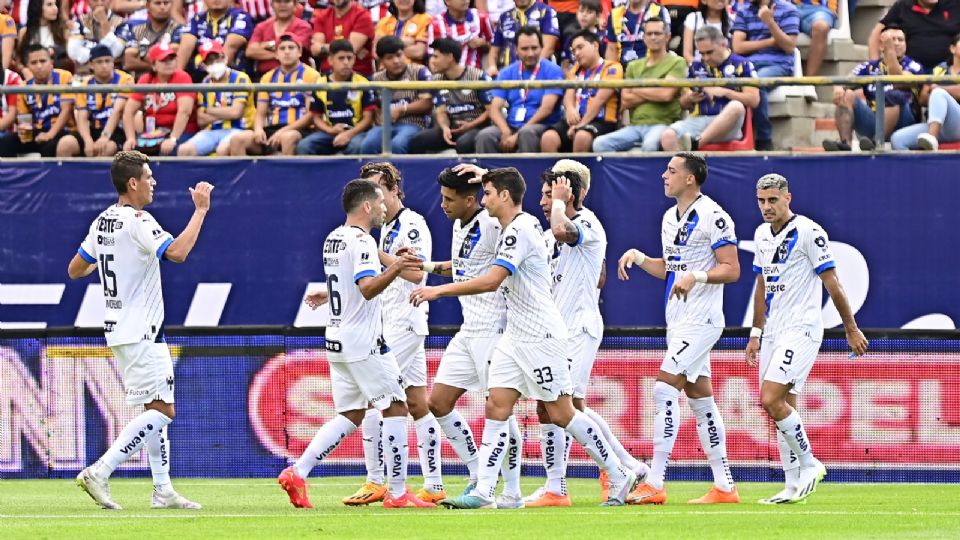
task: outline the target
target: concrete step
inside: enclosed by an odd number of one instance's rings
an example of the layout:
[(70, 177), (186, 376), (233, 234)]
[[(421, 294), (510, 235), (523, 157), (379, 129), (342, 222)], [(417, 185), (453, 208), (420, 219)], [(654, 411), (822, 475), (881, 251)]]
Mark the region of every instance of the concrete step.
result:
[(851, 35), (855, 43), (866, 46), (869, 35), (875, 25), (886, 13), (893, 2), (885, 3), (879, 6), (879, 2), (885, 2), (885, 0), (876, 0), (871, 2), (869, 1), (859, 3), (855, 12), (851, 19)]
[[(866, 45), (859, 45), (849, 40), (835, 40), (828, 44), (827, 50), (824, 58), (824, 62), (839, 61), (856, 61), (861, 62), (867, 59), (867, 49)], [(801, 46), (800, 49), (802, 58), (806, 60), (809, 49), (809, 46)]]

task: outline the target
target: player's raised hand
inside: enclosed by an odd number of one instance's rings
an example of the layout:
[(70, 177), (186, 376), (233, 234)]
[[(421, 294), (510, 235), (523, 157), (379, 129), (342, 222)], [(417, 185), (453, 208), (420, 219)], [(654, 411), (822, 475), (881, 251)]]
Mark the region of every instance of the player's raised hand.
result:
[(437, 287), (425, 287), (423, 288), (417, 289), (412, 292), (410, 298), (411, 303), (415, 306), (419, 306), (421, 303), (435, 300), (439, 298), (439, 294), (437, 291)]
[(854, 328), (846, 331), (846, 338), (851, 349), (856, 356), (861, 356), (866, 353), (869, 343), (865, 336), (859, 328)]
[(486, 174), (487, 170), (475, 164), (469, 163), (462, 163), (453, 167), (453, 171), (459, 174), (462, 174), (466, 172), (472, 173), (474, 177), (469, 180), (469, 183), (481, 183), (483, 174)]
[(634, 264), (643, 264), (636, 262), (639, 260), (641, 252), (635, 249), (629, 249), (620, 257), (618, 264), (618, 276), (621, 281), (626, 281), (630, 279), (626, 269), (632, 268)]
[(758, 364), (758, 355), (760, 348), (760, 339), (756, 337), (751, 337), (748, 342), (745, 352), (745, 362), (751, 367), (756, 367)]
[(209, 210), (211, 204), (210, 200), (212, 191), (214, 186), (206, 181), (202, 181), (197, 183), (194, 188), (188, 188), (196, 208), (199, 210)]
[(563, 176), (560, 176), (556, 178), (551, 190), (551, 196), (553, 201), (559, 201), (566, 203), (572, 196), (572, 191), (569, 179)]
[(690, 291), (696, 284), (696, 280), (693, 273), (687, 273), (675, 284), (671, 291), (670, 297), (676, 297), (681, 299), (685, 302)]
[(324, 304), (328, 301), (328, 290), (319, 290), (307, 294), (304, 301), (311, 309), (315, 310)]
[(410, 270), (422, 270), (423, 262), (420, 258), (413, 254), (413, 252), (408, 250), (403, 252), (398, 252), (395, 262), (390, 266), (396, 268), (397, 271), (402, 272)]

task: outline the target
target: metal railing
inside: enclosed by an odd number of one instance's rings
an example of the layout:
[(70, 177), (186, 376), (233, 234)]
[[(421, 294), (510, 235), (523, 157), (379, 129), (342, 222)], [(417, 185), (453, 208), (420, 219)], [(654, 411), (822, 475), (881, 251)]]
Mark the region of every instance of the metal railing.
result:
[[(348, 82), (303, 83), (294, 85), (269, 83), (231, 84), (165, 84), (119, 85), (110, 84), (58, 86), (46, 85), (14, 86), (0, 86), (0, 97), (9, 94), (141, 93), (166, 92), (202, 92), (247, 91), (252, 93), (265, 92), (288, 92), (292, 87), (302, 92), (375, 90), (379, 92), (381, 110), (388, 111), (395, 91), (415, 90), (432, 91), (443, 90), (543, 89), (608, 88), (620, 89), (633, 88), (753, 87), (766, 88), (781, 86), (839, 86), (854, 88), (876, 85), (875, 141), (877, 148), (882, 148), (885, 138), (884, 120), (886, 103), (885, 86), (889, 84), (908, 87), (917, 87), (927, 84), (960, 84), (960, 76), (906, 75), (881, 75), (860, 77), (843, 76), (825, 77), (789, 77), (702, 79), (630, 79), (612, 81), (542, 80), (507, 81), (385, 81), (358, 83)], [(390, 155), (392, 120), (388, 113), (382, 116), (382, 154)]]

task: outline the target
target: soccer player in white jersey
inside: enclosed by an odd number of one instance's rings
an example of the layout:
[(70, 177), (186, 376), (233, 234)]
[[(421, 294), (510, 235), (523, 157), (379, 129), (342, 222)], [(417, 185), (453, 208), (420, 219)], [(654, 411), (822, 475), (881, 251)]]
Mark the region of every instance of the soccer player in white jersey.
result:
[[(409, 301), (409, 292), (426, 283), (426, 272), (416, 269), (406, 271), (383, 292), (384, 320), (384, 336), (399, 365), (404, 382), (408, 409), (414, 421), (417, 438), (419, 459), (423, 476), (423, 486), (415, 495), (422, 500), (435, 502), (447, 497), (442, 482), (440, 426), (428, 407), (426, 355), (424, 345), (425, 337), (428, 333), (427, 304), (413, 307)], [(433, 241), (423, 216), (403, 205), (402, 179), (399, 170), (390, 163), (366, 163), (360, 170), (360, 177), (376, 182), (383, 190), (387, 211), (386, 218), (380, 229), (379, 259), (384, 267), (392, 265), (400, 251), (408, 251), (422, 260), (430, 261)], [(381, 431), (382, 417), (377, 408), (370, 408), (362, 424), (363, 446), (368, 478), (357, 492), (342, 501), (348, 505), (365, 505), (382, 499), (385, 492)]]
[(489, 394), (486, 405), (486, 419), (479, 457), (480, 465), (477, 487), (468, 494), (440, 502), (445, 506), (469, 509), (495, 507), (494, 493), (509, 439), (509, 418), (518, 399), (523, 396), (543, 402), (552, 421), (567, 430), (611, 477), (610, 498), (603, 504), (622, 505), (636, 478), (634, 472), (623, 468), (595, 422), (573, 407), (571, 396), (573, 390), (566, 358), (567, 331), (561, 316), (550, 294), (550, 269), (541, 226), (536, 218), (522, 211), (522, 198), (526, 188), (523, 178), (514, 167), (488, 171), (482, 178), (484, 193), (483, 204), (491, 215), (499, 220), (502, 230), (494, 263), (484, 275), (462, 282), (414, 290), (410, 300), (416, 304), (446, 296), (460, 296), (493, 292), (502, 287), (507, 304), (507, 326), (493, 353), (488, 374)]
[[(445, 350), (430, 394), (430, 408), (440, 424), (447, 439), (459, 457), (468, 467), (470, 480), (464, 493), (469, 493), (476, 485), (479, 466), (477, 445), (469, 424), (453, 407), (466, 391), (487, 391), (488, 366), (494, 349), (504, 330), (506, 322), (505, 299), (498, 291), (460, 298), (464, 322)], [(424, 263), (425, 270), (461, 282), (481, 276), (488, 271), (495, 258), (501, 230), (500, 223), (479, 204), (479, 185), (469, 182), (475, 175), (472, 169), (444, 169), (438, 177), (441, 195), (441, 207), (448, 218), (454, 221), (450, 261)], [(505, 487), (497, 502), (498, 509), (521, 508), (523, 504), (520, 488), (522, 432), (515, 416), (509, 417), (510, 441), (503, 471)]]
[(67, 268), (70, 279), (78, 279), (98, 271), (105, 298), (105, 337), (121, 371), (128, 405), (135, 406), (143, 405), (145, 410), (122, 429), (117, 439), (100, 459), (77, 475), (77, 484), (103, 508), (120, 510), (120, 506), (112, 500), (108, 480), (115, 469), (146, 446), (154, 485), (151, 506), (155, 508), (201, 509), (200, 505), (180, 496), (172, 487), (169, 474), (170, 451), (166, 428), (175, 418), (173, 363), (164, 338), (164, 309), (160, 273), (161, 258), (182, 264), (194, 247), (210, 204), (211, 183), (199, 182), (190, 192), (196, 210), (185, 228), (176, 239), (163, 229), (143, 207), (152, 203), (156, 183), (146, 155), (135, 151), (124, 151), (116, 155), (111, 166), (111, 178), (119, 196), (118, 202), (105, 210), (94, 220), (85, 239)]
[(674, 155), (663, 174), (665, 195), (678, 201), (663, 216), (661, 237), (663, 258), (652, 258), (635, 249), (628, 250), (620, 259), (618, 273), (622, 280), (629, 279), (627, 269), (636, 264), (649, 274), (667, 282), (664, 300), (667, 329), (667, 350), (658, 374), (653, 393), (655, 408), (653, 451), (650, 476), (629, 497), (630, 504), (663, 504), (667, 497), (664, 482), (666, 467), (676, 439), (680, 422), (677, 403), (682, 389), (696, 418), (698, 436), (711, 467), (715, 483), (705, 496), (688, 501), (692, 504), (738, 503), (739, 495), (730, 473), (726, 450), (724, 424), (713, 397), (709, 354), (724, 328), (723, 301), (723, 284), (737, 281), (740, 273), (734, 224), (729, 215), (713, 200), (700, 191), (707, 178), (707, 164), (701, 155), (682, 151)]
[(746, 351), (746, 360), (750, 366), (756, 367), (759, 353), (760, 396), (762, 405), (776, 425), (778, 446), (785, 477), (785, 488), (780, 492), (759, 502), (763, 504), (786, 504), (799, 502), (811, 495), (826, 474), (826, 469), (814, 456), (800, 416), (796, 409), (797, 398), (815, 362), (824, 333), (821, 312), (822, 282), (842, 319), (848, 343), (855, 355), (864, 355), (869, 343), (858, 327), (852, 310), (838, 278), (826, 231), (807, 217), (795, 214), (790, 209), (791, 196), (786, 178), (778, 174), (767, 174), (757, 181), (757, 200), (764, 222), (756, 230), (753, 269), (757, 276), (753, 307), (753, 325)]
[(324, 302), (329, 305), (330, 322), (325, 331), (325, 346), (329, 363), (334, 405), (337, 415), (321, 427), (296, 463), (282, 472), (277, 480), (297, 508), (311, 508), (305, 481), (312, 469), (336, 449), (339, 444), (360, 425), (369, 405), (381, 410), (389, 476), (383, 504), (385, 508), (434, 507), (433, 503), (420, 500), (406, 486), (408, 450), (407, 437), (407, 407), (402, 387), (403, 380), (396, 361), (383, 337), (381, 293), (404, 272), (421, 267), (420, 259), (402, 251), (382, 272), (376, 242), (369, 232), (383, 224), (386, 212), (383, 190), (371, 180), (357, 179), (348, 183), (343, 190), (342, 205), (347, 215), (346, 222), (327, 236), (323, 248), (327, 290), (311, 293), (305, 301), (314, 308)]

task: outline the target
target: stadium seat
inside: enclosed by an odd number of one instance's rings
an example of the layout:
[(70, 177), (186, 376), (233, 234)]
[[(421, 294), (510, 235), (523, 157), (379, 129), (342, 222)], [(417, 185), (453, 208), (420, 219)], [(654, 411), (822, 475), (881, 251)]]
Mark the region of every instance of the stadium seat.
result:
[(738, 140), (720, 143), (700, 144), (699, 151), (721, 151), (725, 152), (744, 151), (753, 151), (755, 145), (752, 122), (752, 110), (747, 107), (743, 127), (743, 137)]
[(960, 141), (956, 141), (952, 142), (939, 142), (939, 150), (960, 150)]
[[(805, 98), (809, 101), (816, 101), (817, 97), (815, 86), (810, 85), (805, 85), (801, 86), (780, 86), (772, 89), (768, 95), (768, 103), (781, 103), (785, 102), (787, 97), (801, 97)], [(794, 48), (794, 71), (792, 77), (803, 77), (802, 60), (799, 48)]]

